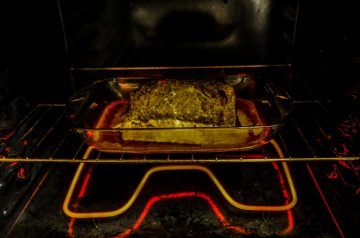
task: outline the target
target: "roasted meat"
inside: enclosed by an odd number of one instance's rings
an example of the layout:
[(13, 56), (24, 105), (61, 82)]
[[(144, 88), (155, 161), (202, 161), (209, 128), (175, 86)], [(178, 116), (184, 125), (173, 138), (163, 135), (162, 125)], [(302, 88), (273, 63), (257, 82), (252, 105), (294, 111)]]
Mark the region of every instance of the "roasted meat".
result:
[(235, 95), (233, 87), (230, 85), (220, 81), (211, 81), (171, 80), (159, 80), (152, 81), (144, 85), (130, 95), (129, 106), (127, 112), (120, 112), (115, 115), (112, 125), (115, 128), (165, 128), (188, 127), (204, 127), (227, 126), (235, 126), (236, 122)]

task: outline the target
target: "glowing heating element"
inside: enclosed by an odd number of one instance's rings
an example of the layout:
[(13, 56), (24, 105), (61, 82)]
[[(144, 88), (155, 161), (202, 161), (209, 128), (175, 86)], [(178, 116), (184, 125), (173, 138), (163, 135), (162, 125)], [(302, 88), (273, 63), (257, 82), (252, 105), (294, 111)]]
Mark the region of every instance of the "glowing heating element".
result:
[[(165, 194), (152, 197), (147, 203), (140, 215), (132, 227), (115, 236), (115, 238), (125, 238), (140, 228), (144, 220), (154, 204), (163, 200), (176, 199), (180, 199), (190, 197), (195, 197), (200, 198), (206, 201), (223, 226), (228, 229), (246, 235), (250, 235), (253, 233), (239, 226), (231, 225), (212, 199), (206, 194), (199, 192), (192, 191), (190, 192), (184, 192), (169, 194)], [(289, 173), (286, 163), (282, 163), (290, 189), (290, 194), (287, 190), (285, 180), (277, 163), (271, 162), (278, 175), (284, 198), (288, 199), (286, 200), (285, 204), (288, 205), (293, 203), (295, 205), (297, 199), (293, 184)], [(287, 227), (275, 233), (282, 236), (291, 233), (294, 227), (294, 217), (291, 209), (286, 210), (288, 223)], [(93, 167), (93, 165), (86, 174), (85, 179), (78, 195), (78, 199), (82, 198), (85, 194), (86, 190), (91, 174)], [(68, 233), (69, 237), (74, 237), (74, 232), (73, 227), (75, 223), (75, 218), (71, 217), (68, 227)], [(278, 153), (279, 157), (284, 157), (278, 144), (274, 141), (271, 142)], [(90, 155), (92, 148), (91, 148), (86, 151), (84, 158), (85, 160)], [(213, 175), (210, 170), (209, 170), (204, 167), (200, 166), (200, 168), (205, 168), (205, 171)], [(153, 169), (161, 167), (163, 168), (167, 166), (161, 166), (153, 168)], [(149, 176), (154, 172), (150, 173), (149, 171), (148, 170)], [(213, 176), (216, 182), (218, 180)], [(291, 196), (291, 202), (288, 200)], [(75, 205), (79, 205), (76, 201)], [(79, 175), (82, 173), (79, 170)], [(186, 166), (190, 169), (192, 167)], [(76, 180), (74, 185), (76, 187)], [(196, 165), (195, 168), (199, 168)], [(71, 193), (69, 199), (71, 199)], [(179, 165), (174, 167), (179, 167)]]
[(225, 217), (212, 199), (207, 195), (203, 193), (197, 192), (181, 192), (183, 193), (178, 193), (155, 196), (150, 199), (147, 203), (143, 211), (131, 229), (127, 229), (123, 232), (113, 238), (123, 238), (129, 235), (133, 232), (139, 229), (143, 221), (150, 210), (154, 204), (162, 200), (175, 199), (185, 198), (190, 197), (195, 197), (200, 198), (206, 201), (210, 206), (212, 210), (219, 220), (224, 227), (235, 231), (243, 234), (250, 235), (251, 233), (250, 231), (246, 231), (244, 228), (237, 226), (231, 226), (227, 219)]
[[(126, 237), (132, 233), (139, 229), (143, 221), (149, 212), (152, 206), (156, 203), (162, 200), (167, 199), (176, 199), (190, 197), (196, 197), (204, 199), (210, 206), (214, 213), (218, 218), (223, 226), (226, 228), (242, 234), (249, 235), (253, 233), (239, 226), (235, 226), (230, 224), (229, 222), (219, 209), (216, 204), (210, 197), (203, 193), (197, 192), (183, 192), (181, 193), (169, 194), (165, 195), (155, 196), (150, 199), (146, 205), (143, 211), (135, 223), (132, 228), (128, 229), (113, 238), (122, 238)], [(291, 209), (287, 211), (287, 215), (289, 223), (287, 227), (281, 231), (276, 233), (280, 235), (284, 235), (288, 234), (293, 230), (294, 226), (294, 222), (293, 215)], [(74, 218), (69, 225), (70, 231), (69, 235), (71, 238), (73, 233), (72, 226), (74, 222)], [(286, 194), (286, 189), (282, 191)]]
[[(231, 197), (217, 178), (208, 168), (200, 165), (166, 165), (153, 167), (147, 171), (143, 177), (128, 201), (122, 206), (114, 210), (97, 212), (82, 212), (72, 211), (69, 207), (70, 202), (74, 192), (75, 188), (85, 164), (81, 163), (78, 167), (70, 186), (63, 205), (64, 213), (68, 216), (74, 218), (102, 218), (118, 216), (129, 209), (135, 201), (151, 175), (158, 172), (167, 171), (180, 171), (191, 170), (203, 172), (208, 175), (210, 179), (218, 189), (224, 198), (233, 206), (239, 209), (249, 211), (286, 211), (294, 207), (297, 201), (297, 196), (293, 182), (286, 162), (282, 162), (282, 164), (291, 194), (291, 201), (287, 202), (283, 205), (249, 205), (238, 202)], [(279, 147), (275, 141), (272, 142), (281, 159), (283, 155)], [(84, 155), (84, 159), (87, 159), (94, 147), (89, 147)]]
[[(223, 226), (226, 228), (245, 235), (250, 235), (253, 233), (239, 226), (231, 225), (212, 199), (207, 195), (203, 193), (199, 192), (182, 192), (180, 193), (166, 194), (152, 197), (147, 203), (139, 217), (131, 228), (127, 229), (113, 238), (124, 238), (128, 236), (133, 232), (137, 231), (141, 227), (142, 223), (150, 211), (153, 206), (158, 202), (165, 200), (174, 199), (178, 199), (190, 197), (197, 197), (202, 199), (206, 201)], [(288, 234), (293, 230), (294, 226), (294, 220), (291, 208), (287, 212), (288, 223), (287, 227), (280, 231), (275, 233), (279, 235), (284, 235)], [(71, 218), (68, 227), (68, 237), (74, 237), (74, 232), (73, 227), (75, 222), (75, 218)], [(282, 183), (283, 194), (286, 195), (287, 193), (286, 189), (285, 184)], [(275, 169), (278, 169), (278, 167), (274, 165)]]

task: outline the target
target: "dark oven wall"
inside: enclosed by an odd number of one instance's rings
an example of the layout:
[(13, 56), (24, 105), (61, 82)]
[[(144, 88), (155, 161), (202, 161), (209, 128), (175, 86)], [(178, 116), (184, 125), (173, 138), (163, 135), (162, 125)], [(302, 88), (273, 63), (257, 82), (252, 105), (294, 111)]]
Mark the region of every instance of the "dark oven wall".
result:
[(2, 16), (1, 26), (3, 42), (1, 46), (0, 66), (1, 72), (1, 99), (3, 105), (8, 104), (17, 97), (23, 97), (28, 101), (36, 103), (57, 102), (65, 102), (76, 89), (69, 73), (69, 68), (88, 67), (137, 66), (212, 65), (265, 64), (290, 63), (291, 57), (298, 1), (274, 0), (259, 1), (231, 0), (189, 0), (185, 1), (169, 0), (154, 0), (150, 1), (138, 0), (117, 1), (113, 0), (82, 0), (78, 1), (60, 0), (41, 3), (32, 2), (2, 1), (1, 6)]
[(1, 37), (0, 52), (0, 105), (8, 105), (15, 100), (21, 98), (31, 103), (64, 102), (71, 94), (71, 87), (67, 71), (66, 58), (64, 40), (57, 1), (1, 1), (0, 6), (0, 21)]
[(314, 2), (291, 0), (256, 1), (232, 0), (163, 1), (159, 0), (148, 1), (140, 0), (115, 1), (85, 0), (81, 1), (57, 0), (44, 3), (7, 1), (1, 2), (1, 26), (2, 34), (0, 62), (0, 99), (3, 105), (7, 104), (17, 96), (22, 96), (33, 102), (65, 102), (73, 92), (68, 71), (69, 67), (151, 66), (158, 65), (225, 65), (248, 64), (295, 63), (305, 75), (313, 75), (310, 81), (315, 89), (321, 89), (324, 82), (313, 73), (320, 69), (326, 69), (329, 75), (324, 79), (332, 88), (337, 88), (336, 80), (329, 80), (348, 74), (345, 78), (351, 84), (355, 79), (346, 67), (359, 61), (359, 40), (356, 26), (359, 21), (356, 12), (356, 7), (349, 4), (330, 3), (323, 0)]
[(69, 48), (70, 62), (72, 67), (157, 66), (229, 65), (285, 63), (290, 62), (297, 10), (297, 0), (290, 1), (282, 0), (188, 0), (184, 1), (172, 0), (127, 0), (123, 1), (109, 0), (85, 0), (76, 2), (70, 1), (60, 1)]
[(359, 29), (360, 17), (358, 13), (358, 8), (355, 2), (351, 1), (340, 2), (320, 0), (321, 1), (302, 1), (300, 4), (295, 46), (296, 45), (294, 64), (304, 80), (306, 80), (313, 91), (319, 98), (324, 100), (335, 99), (340, 95), (347, 94), (351, 91), (356, 90), (359, 98), (360, 80), (359, 66), (360, 60), (360, 34)]

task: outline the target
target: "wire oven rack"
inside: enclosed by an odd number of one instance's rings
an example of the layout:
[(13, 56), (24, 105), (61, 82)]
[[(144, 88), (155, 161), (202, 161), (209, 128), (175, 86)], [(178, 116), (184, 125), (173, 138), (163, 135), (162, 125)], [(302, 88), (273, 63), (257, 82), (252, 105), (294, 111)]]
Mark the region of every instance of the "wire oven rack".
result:
[[(106, 163), (222, 163), (245, 162), (301, 161), (307, 161), (312, 160), (316, 161), (333, 160), (359, 160), (359, 157), (291, 157), (275, 158), (270, 156), (266, 145), (261, 150), (264, 157), (253, 156), (252, 153), (236, 152), (231, 153), (173, 154), (128, 154), (124, 153), (116, 154), (101, 152), (92, 149), (91, 155), (85, 160), (82, 157), (88, 147), (72, 129), (69, 123), (63, 114), (65, 105), (59, 104), (39, 104), (21, 121), (14, 131), (9, 132), (9, 138), (3, 137), (0, 149), (2, 155), (0, 158), (0, 162), (56, 162), (61, 163), (65, 162)], [(298, 126), (298, 134), (303, 137), (304, 133), (299, 127), (294, 118), (293, 123)], [(284, 139), (280, 136), (283, 147), (287, 148), (286, 143), (283, 142)], [(304, 138), (305, 145), (306, 141)]]
[[(262, 157), (256, 156), (251, 152), (213, 153), (173, 154), (129, 154), (125, 153), (115, 154), (95, 151), (85, 160), (81, 159), (88, 147), (72, 129), (70, 123), (65, 116), (64, 112), (65, 104), (39, 104), (33, 109), (19, 122), (15, 128), (0, 138), (0, 162), (43, 162), (62, 163), (67, 162), (80, 163), (217, 163), (252, 162), (295, 161), (317, 161), (360, 160), (359, 154), (353, 153), (344, 147), (344, 140), (340, 126), (328, 111), (321, 101), (310, 93), (304, 81), (298, 76), (291, 76), (289, 81), (289, 71), (285, 70), (283, 66), (247, 68), (251, 73), (255, 71), (270, 78), (276, 77), (284, 84), (291, 82), (292, 87), (297, 89), (289, 93), (293, 97), (294, 107), (294, 112), (285, 126), (277, 135), (275, 139), (286, 154), (281, 158), (274, 157), (269, 151), (271, 146), (266, 145), (259, 149), (263, 155)], [(138, 68), (131, 70), (125, 68), (121, 70), (116, 69), (117, 73), (127, 73), (146, 70), (165, 70), (161, 69)], [(187, 70), (204, 70), (210, 73), (214, 70), (218, 70), (218, 67), (206, 68), (187, 68)], [(223, 73), (238, 71), (240, 69), (233, 66), (228, 68), (221, 68)], [(104, 70), (111, 72), (115, 69), (110, 68)]]

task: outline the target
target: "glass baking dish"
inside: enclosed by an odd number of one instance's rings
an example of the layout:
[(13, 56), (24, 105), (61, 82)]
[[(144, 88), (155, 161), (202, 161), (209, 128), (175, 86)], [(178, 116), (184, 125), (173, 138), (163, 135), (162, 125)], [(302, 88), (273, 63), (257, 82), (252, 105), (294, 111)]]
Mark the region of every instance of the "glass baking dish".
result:
[[(217, 152), (250, 150), (261, 146), (269, 141), (277, 130), (285, 123), (292, 110), (292, 102), (287, 92), (272, 82), (262, 79), (250, 74), (235, 74), (196, 79), (180, 78), (140, 77), (122, 77), (105, 79), (97, 81), (77, 92), (68, 102), (66, 108), (66, 114), (71, 121), (74, 129), (85, 141), (89, 145), (100, 151), (120, 153), (176, 153)], [(131, 110), (130, 95), (139, 90), (151, 81), (169, 82), (169, 80), (176, 81), (189, 80), (193, 82), (204, 80), (223, 83), (232, 87), (235, 99), (236, 125), (230, 126), (217, 126), (183, 127), (139, 128), (114, 128), (112, 123), (118, 115), (125, 115), (118, 113)], [(183, 98), (184, 104), (188, 103), (189, 98)]]

